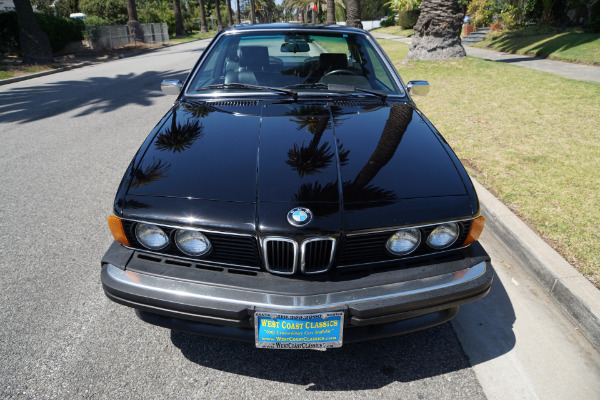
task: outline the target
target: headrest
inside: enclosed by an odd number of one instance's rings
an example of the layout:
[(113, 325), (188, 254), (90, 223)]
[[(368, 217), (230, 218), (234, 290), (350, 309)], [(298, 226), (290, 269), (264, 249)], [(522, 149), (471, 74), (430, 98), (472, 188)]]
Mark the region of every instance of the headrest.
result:
[(265, 67), (269, 65), (269, 58), (268, 51), (267, 47), (261, 46), (244, 46), (240, 48), (240, 67)]
[(346, 55), (342, 53), (321, 53), (319, 57), (319, 61), (321, 69), (329, 71), (341, 69), (348, 69), (348, 61)]

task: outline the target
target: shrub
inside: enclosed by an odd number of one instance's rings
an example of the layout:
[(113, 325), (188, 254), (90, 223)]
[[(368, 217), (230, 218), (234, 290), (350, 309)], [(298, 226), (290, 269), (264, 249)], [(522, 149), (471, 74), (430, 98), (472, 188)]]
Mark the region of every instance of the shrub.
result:
[[(42, 31), (48, 36), (53, 52), (58, 52), (71, 42), (83, 39), (84, 22), (80, 20), (66, 18), (56, 17), (39, 13), (34, 13)], [(19, 32), (18, 20), (16, 12), (0, 13), (0, 47), (3, 52), (16, 53), (20, 53)]]
[(493, 21), (493, 17), (496, 13), (495, 6), (495, 2), (492, 0), (473, 0), (469, 5), (467, 9), (467, 13), (472, 19), (472, 24), (476, 27), (480, 27), (489, 26)]
[(399, 16), (398, 20), (398, 24), (404, 29), (410, 29), (414, 27), (419, 17), (420, 13), (419, 8), (414, 10), (401, 10), (398, 15)]
[(126, 24), (128, 20), (128, 16), (126, 2), (123, 0), (81, 0), (80, 5), (81, 11), (88, 16), (94, 16), (99, 17), (105, 20), (110, 24)]
[(395, 16), (391, 16), (386, 19), (382, 19), (381, 22), (381, 27), (385, 27), (394, 26), (395, 24)]

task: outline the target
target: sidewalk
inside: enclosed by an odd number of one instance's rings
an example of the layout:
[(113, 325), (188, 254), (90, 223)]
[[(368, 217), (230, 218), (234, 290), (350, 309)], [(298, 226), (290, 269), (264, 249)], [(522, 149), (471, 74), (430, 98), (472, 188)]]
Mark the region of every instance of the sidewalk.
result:
[[(590, 81), (600, 83), (600, 67), (576, 64), (527, 56), (507, 53), (465, 46), (467, 55), (492, 61), (502, 62), (533, 69), (556, 74), (567, 78)], [(397, 36), (384, 33), (370, 32), (373, 37), (398, 41), (403, 43), (410, 44), (412, 39), (410, 38)]]

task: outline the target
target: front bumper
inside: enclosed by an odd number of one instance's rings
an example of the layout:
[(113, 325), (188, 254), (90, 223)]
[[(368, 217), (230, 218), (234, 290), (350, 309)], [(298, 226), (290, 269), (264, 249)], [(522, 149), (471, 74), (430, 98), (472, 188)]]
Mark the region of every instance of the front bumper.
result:
[(492, 283), (493, 273), (489, 256), (477, 241), (467, 248), (453, 252), (451, 257), (425, 260), (407, 269), (393, 269), (359, 276), (349, 275), (344, 278), (299, 279), (277, 276), (264, 272), (241, 273), (225, 268), (202, 269), (186, 267), (161, 257), (145, 257), (143, 253), (128, 249), (114, 243), (103, 258), (101, 275), (104, 291), (111, 300), (138, 309), (138, 315), (144, 321), (176, 330), (254, 342), (253, 317), (256, 310), (284, 314), (314, 314), (333, 311), (345, 311), (344, 343), (396, 335), (422, 329), (442, 323), (454, 317), (460, 305), (473, 301), (486, 295)]

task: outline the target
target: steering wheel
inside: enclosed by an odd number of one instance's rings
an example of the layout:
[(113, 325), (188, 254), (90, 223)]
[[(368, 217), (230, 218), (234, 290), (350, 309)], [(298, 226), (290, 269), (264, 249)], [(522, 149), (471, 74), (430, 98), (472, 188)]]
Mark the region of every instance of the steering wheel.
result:
[(335, 74), (346, 75), (359, 75), (356, 72), (348, 69), (335, 69), (337, 70), (333, 70), (324, 74), (324, 76), (337, 75)]

